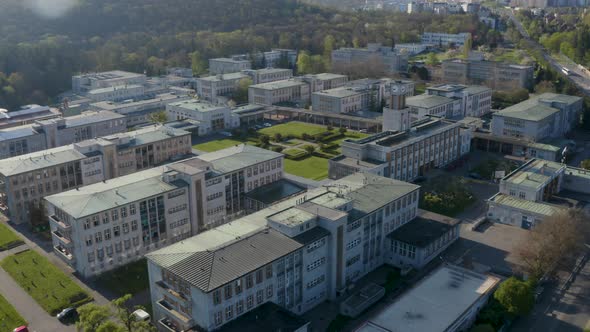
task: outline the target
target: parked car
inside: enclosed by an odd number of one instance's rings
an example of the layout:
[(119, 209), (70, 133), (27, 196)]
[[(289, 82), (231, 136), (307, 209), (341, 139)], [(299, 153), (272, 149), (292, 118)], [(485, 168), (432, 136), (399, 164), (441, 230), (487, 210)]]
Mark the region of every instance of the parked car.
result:
[(232, 133), (225, 131), (220, 132), (221, 135), (228, 137), (232, 137), (233, 135)]
[(131, 314), (133, 315), (135, 320), (138, 321), (149, 321), (150, 319), (150, 314), (145, 311), (141, 309), (139, 309), (135, 311)]
[(63, 309), (59, 314), (58, 312), (57, 316), (56, 316), (58, 320), (62, 322), (65, 321), (71, 320), (76, 318), (78, 314), (76, 308), (72, 307), (71, 307)]
[(21, 326), (16, 328), (12, 331), (15, 332), (29, 332), (28, 327), (26, 326)]
[(263, 126), (269, 128), (267, 127), (272, 127), (272, 124), (267, 122), (268, 123), (264, 123)]

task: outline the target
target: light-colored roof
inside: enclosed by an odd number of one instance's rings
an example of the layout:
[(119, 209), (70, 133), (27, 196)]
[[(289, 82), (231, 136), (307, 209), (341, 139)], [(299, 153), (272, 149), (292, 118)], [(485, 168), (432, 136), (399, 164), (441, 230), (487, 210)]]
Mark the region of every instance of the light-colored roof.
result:
[(554, 102), (559, 103), (572, 104), (582, 99), (578, 97), (552, 93), (543, 93), (517, 104), (495, 113), (494, 115), (515, 118), (530, 121), (540, 121), (560, 111), (559, 109), (549, 106)]
[(499, 205), (502, 205), (540, 215), (547, 216), (551, 216), (565, 209), (562, 207), (550, 204), (530, 201), (507, 195), (499, 193), (491, 198), (490, 201), (495, 203)]
[(439, 106), (448, 104), (453, 102), (453, 99), (441, 96), (435, 95), (431, 95), (423, 94), (416, 96), (408, 97), (406, 100), (407, 105), (410, 106), (428, 109)]
[(556, 176), (561, 171), (565, 170), (565, 165), (555, 162), (539, 159), (532, 159), (502, 179), (503, 182), (509, 183), (515, 185), (536, 189), (545, 184)]
[(450, 265), (446, 265), (439, 268), (401, 296), (396, 302), (386, 307), (355, 331), (360, 332), (442, 332), (446, 331), (458, 319), (463, 317), (464, 313), (482, 297), (493, 291), (496, 286), (501, 280), (497, 277), (481, 274)]
[(71, 145), (35, 152), (25, 155), (17, 156), (6, 159), (0, 160), (0, 174), (7, 176), (11, 176), (26, 173), (37, 170), (41, 170), (50, 167), (86, 158), (85, 155), (73, 149)]
[(33, 128), (34, 124), (29, 124), (27, 125), (19, 126), (15, 127), (0, 129), (0, 141), (10, 140), (40, 134)]
[(313, 94), (317, 95), (329, 96), (333, 97), (342, 98), (356, 96), (360, 95), (364, 93), (363, 91), (359, 91), (349, 87), (341, 87), (337, 88), (316, 92)]
[(140, 85), (136, 85), (132, 84), (133, 85), (122, 85), (109, 87), (94, 89), (87, 92), (88, 94), (92, 95), (111, 92), (119, 90), (123, 90), (138, 89), (144, 87)]
[(198, 112), (209, 112), (228, 108), (225, 106), (221, 106), (212, 104), (212, 103), (201, 101), (194, 99), (191, 99), (172, 103), (169, 105), (182, 108), (186, 110)]
[(268, 90), (273, 90), (292, 87), (305, 85), (306, 83), (297, 80), (287, 79), (289, 80), (285, 80), (263, 83), (250, 86), (250, 88)]
[(225, 74), (213, 75), (205, 77), (197, 78), (198, 82), (199, 81), (218, 82), (228, 80), (238, 80), (244, 78), (248, 78), (249, 76), (245, 74), (240, 72), (235, 72), (237, 73), (229, 73)]
[(227, 173), (252, 166), (259, 163), (282, 157), (282, 154), (253, 146), (242, 144), (240, 145), (209, 153), (203, 154), (197, 158), (211, 163), (214, 169), (223, 173)]
[(37, 121), (37, 123), (44, 125), (48, 125), (59, 122), (62, 120), (65, 120), (65, 127), (74, 127), (107, 121), (121, 119), (125, 119), (126, 117), (111, 111), (102, 110), (100, 111), (87, 111), (79, 115), (68, 117), (52, 119)]
[(162, 167), (155, 168), (110, 180), (105, 181), (49, 196), (44, 198), (49, 202), (74, 218), (77, 219), (92, 215), (100, 212), (109, 210), (118, 206), (122, 206), (176, 189), (177, 186), (164, 182), (161, 178), (163, 171)]

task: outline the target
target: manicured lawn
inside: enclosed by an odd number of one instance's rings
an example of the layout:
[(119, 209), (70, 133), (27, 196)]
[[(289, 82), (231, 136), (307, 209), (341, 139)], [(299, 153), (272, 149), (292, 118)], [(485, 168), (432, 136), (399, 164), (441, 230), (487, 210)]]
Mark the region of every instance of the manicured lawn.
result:
[(290, 122), (259, 130), (259, 133), (267, 135), (271, 137), (277, 133), (279, 133), (285, 137), (291, 135), (295, 137), (301, 137), (301, 135), (305, 133), (313, 136), (313, 135), (321, 133), (327, 131), (327, 127), (319, 125), (292, 121), (294, 122)]
[(311, 156), (302, 160), (295, 161), (287, 159), (285, 159), (285, 172), (298, 176), (299, 176), (314, 180), (322, 180), (328, 177), (328, 159), (320, 158), (315, 156)]
[(19, 285), (36, 300), (39, 305), (53, 316), (66, 307), (75, 306), (91, 301), (92, 299), (85, 291), (68, 276), (56, 267), (44, 257), (34, 251), (28, 250), (27, 251), (7, 257), (0, 263), (3, 269), (8, 272)]
[(143, 259), (136, 262), (130, 263), (115, 270), (104, 273), (97, 278), (97, 283), (102, 286), (110, 290), (119, 296), (127, 294), (133, 295), (149, 288), (149, 281), (147, 267), (147, 263), (145, 259)]
[(3, 251), (12, 248), (24, 242), (7, 226), (7, 225), (0, 223), (0, 251)]
[(349, 131), (345, 133), (345, 137), (329, 142), (331, 143), (335, 143), (339, 145), (339, 146), (336, 150), (336, 152), (341, 153), (341, 145), (344, 140), (349, 139), (359, 139), (364, 138), (370, 136), (369, 134), (360, 133), (358, 132), (353, 132)]
[(14, 328), (26, 325), (25, 321), (10, 303), (0, 294), (0, 330), (5, 331), (12, 331)]
[(226, 139), (223, 139), (215, 140), (208, 142), (200, 144), (194, 145), (193, 148), (206, 152), (212, 152), (216, 151), (235, 146), (236, 145), (244, 144), (244, 142), (239, 140), (233, 139), (228, 139), (230, 138)]

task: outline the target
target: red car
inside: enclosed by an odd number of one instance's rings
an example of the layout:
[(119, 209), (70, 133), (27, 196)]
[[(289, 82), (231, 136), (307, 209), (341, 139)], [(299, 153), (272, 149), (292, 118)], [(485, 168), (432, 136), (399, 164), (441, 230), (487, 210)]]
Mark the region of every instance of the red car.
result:
[(21, 326), (16, 328), (12, 331), (15, 332), (29, 332), (28, 328), (26, 327), (28, 326)]

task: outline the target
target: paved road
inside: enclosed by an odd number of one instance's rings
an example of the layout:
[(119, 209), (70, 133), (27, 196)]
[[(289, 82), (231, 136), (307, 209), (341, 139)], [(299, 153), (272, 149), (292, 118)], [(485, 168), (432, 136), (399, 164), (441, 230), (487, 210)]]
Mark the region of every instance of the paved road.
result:
[(574, 274), (570, 285), (566, 281), (571, 273), (567, 272), (562, 272), (558, 274), (558, 280), (547, 287), (539, 302), (535, 307), (532, 314), (527, 317), (516, 322), (512, 329), (514, 331), (531, 332), (535, 331), (554, 332), (559, 332), (580, 331), (590, 323), (590, 262), (586, 258), (579, 272)]
[(528, 33), (519, 20), (514, 15), (513, 10), (506, 9), (502, 12), (507, 15), (520, 33), (528, 47), (539, 51), (543, 57), (555, 71), (563, 74), (565, 70), (569, 71), (569, 74), (565, 76), (568, 80), (576, 85), (581, 92), (590, 97), (590, 72), (577, 64), (573, 63), (561, 64), (547, 52), (545, 48), (536, 41), (530, 37)]

